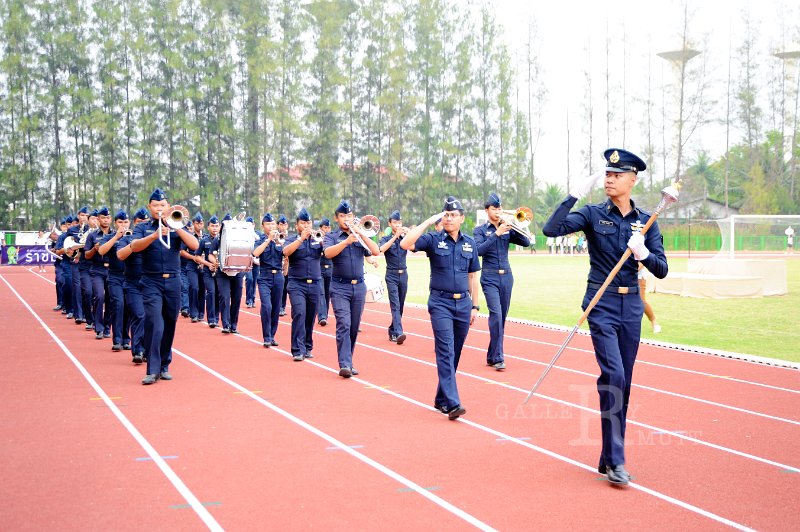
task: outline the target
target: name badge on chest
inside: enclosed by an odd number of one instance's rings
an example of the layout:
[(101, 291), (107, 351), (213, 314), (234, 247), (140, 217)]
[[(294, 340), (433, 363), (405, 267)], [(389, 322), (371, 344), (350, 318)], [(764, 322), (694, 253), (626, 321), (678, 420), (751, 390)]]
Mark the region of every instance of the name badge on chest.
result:
[(473, 249), (470, 243), (466, 242), (468, 243), (463, 244), (462, 249), (463, 252), (472, 252), (473, 250)]
[(599, 220), (600, 225), (612, 226), (615, 224), (611, 221), (605, 220)]
[(438, 244), (438, 248), (441, 249), (448, 249), (448, 246), (446, 242), (442, 241), (441, 240)]

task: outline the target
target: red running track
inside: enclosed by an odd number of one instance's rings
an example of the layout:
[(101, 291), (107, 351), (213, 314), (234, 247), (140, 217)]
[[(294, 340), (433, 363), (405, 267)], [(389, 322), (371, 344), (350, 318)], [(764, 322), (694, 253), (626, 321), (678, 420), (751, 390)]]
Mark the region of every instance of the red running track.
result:
[[(387, 340), (388, 305), (368, 304), (354, 361), (362, 375), (348, 381), (338, 378), (333, 324), (316, 329), (314, 359), (295, 364), (287, 354), (289, 325), (283, 320), (278, 334), (279, 348), (262, 348), (258, 314), (243, 308), (238, 335), (227, 335), (181, 318), (171, 370), (176, 379), (147, 387), (138, 384), (145, 370), (131, 365), (129, 352), (118, 353), (54, 311), (52, 281), (21, 269), (0, 269), (3, 306), (0, 326), (8, 345), (2, 390), (3, 470), (7, 476), (0, 489), (0, 529), (85, 528), (293, 528), (463, 529), (467, 526), (501, 529), (627, 527), (796, 529), (796, 495), (800, 478), (794, 443), (800, 433), (800, 371), (642, 345), (637, 366), (627, 436), (628, 464), (635, 481), (627, 490), (613, 489), (593, 470), (600, 447), (595, 381), (596, 369), (587, 336), (577, 336), (537, 395), (523, 408), (525, 394), (565, 336), (562, 332), (509, 323), (506, 342), (508, 370), (500, 373), (485, 366), (486, 320), (478, 320), (469, 335), (460, 367), (459, 389), (468, 414), (455, 423), (430, 408), (436, 383), (431, 332), (424, 310), (408, 309), (404, 323), (409, 339), (400, 347)], [(134, 438), (64, 352), (69, 351), (111, 399), (141, 440)]]

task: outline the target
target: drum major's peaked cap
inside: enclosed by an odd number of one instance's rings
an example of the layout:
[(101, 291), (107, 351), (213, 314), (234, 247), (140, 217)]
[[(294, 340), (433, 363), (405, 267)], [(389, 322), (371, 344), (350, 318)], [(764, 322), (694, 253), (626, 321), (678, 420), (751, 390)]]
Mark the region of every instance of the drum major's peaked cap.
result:
[(622, 149), (609, 148), (603, 153), (606, 160), (606, 171), (615, 173), (630, 172), (637, 173), (646, 169), (647, 165), (640, 157), (629, 151)]

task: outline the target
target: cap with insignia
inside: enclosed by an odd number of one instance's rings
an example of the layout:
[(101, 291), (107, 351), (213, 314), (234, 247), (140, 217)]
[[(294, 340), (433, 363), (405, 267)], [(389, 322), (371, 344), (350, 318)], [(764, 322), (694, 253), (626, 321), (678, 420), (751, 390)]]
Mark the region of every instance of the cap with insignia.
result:
[(394, 210), (389, 216), (389, 220), (394, 220), (399, 221), (401, 220), (401, 216), (399, 210)]
[(133, 218), (134, 220), (138, 219), (141, 220), (145, 220), (149, 217), (146, 210), (143, 208), (141, 208), (135, 212)]
[(485, 208), (494, 207), (498, 208), (502, 206), (502, 201), (497, 193), (491, 193), (486, 201), (484, 205)]
[(330, 227), (331, 224), (329, 219), (327, 218), (322, 218), (319, 223), (320, 227), (326, 226), (324, 227)]
[(277, 222), (279, 224), (288, 224), (288, 221), (285, 215), (281, 214), (278, 219)]
[(121, 220), (126, 220), (129, 218), (128, 217), (127, 213), (123, 210), (119, 210), (114, 216), (114, 221)]
[(298, 221), (311, 221), (311, 217), (307, 210), (305, 208), (301, 208), (301, 209), (298, 213), (296, 219)]
[(89, 207), (87, 206), (83, 206), (78, 212), (78, 214), (88, 214), (89, 212)]
[(98, 211), (96, 208), (89, 213), (89, 217), (97, 217), (98, 215)]
[(212, 215), (209, 219), (208, 223), (211, 224), (218, 224), (219, 222), (219, 220), (217, 216), (216, 215)]
[(449, 196), (446, 200), (445, 204), (442, 211), (460, 211), (463, 215), (464, 209), (460, 202), (453, 196)]
[(637, 173), (646, 169), (646, 164), (641, 158), (629, 151), (622, 149), (609, 149), (604, 152), (604, 157), (606, 160), (606, 171), (618, 173), (627, 172), (632, 172)]
[(110, 212), (107, 206), (101, 206), (97, 211), (97, 215), (100, 216), (110, 216)]
[(198, 223), (204, 221), (204, 219), (201, 213), (198, 211), (195, 215), (193, 219), (193, 221)]
[(149, 196), (149, 201), (162, 201), (167, 199), (165, 194), (160, 188), (156, 188), (152, 193), (150, 197)]
[(74, 220), (72, 215), (68, 215), (65, 219), (65, 221), (68, 225), (69, 224), (73, 223)]
[(228, 220), (232, 220), (232, 216), (230, 213), (226, 213), (222, 219), (223, 222)]
[(248, 216), (245, 220), (247, 222), (254, 223), (254, 220), (252, 216)]
[(262, 223), (265, 222), (273, 222), (274, 220), (273, 215), (272, 217), (271, 213), (265, 213), (263, 217), (262, 218)]
[(352, 208), (350, 204), (346, 200), (342, 200), (335, 210), (335, 214), (347, 214), (352, 213)]

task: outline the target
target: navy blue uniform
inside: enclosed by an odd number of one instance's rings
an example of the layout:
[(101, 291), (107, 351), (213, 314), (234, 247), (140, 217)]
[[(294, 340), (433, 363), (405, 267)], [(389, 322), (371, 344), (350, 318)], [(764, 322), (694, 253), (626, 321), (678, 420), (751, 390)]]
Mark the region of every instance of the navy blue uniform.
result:
[[(263, 342), (272, 344), (275, 340), (275, 336), (278, 328), (281, 299), (285, 281), (282, 269), (283, 253), (283, 245), (274, 241), (269, 243), (259, 257), (260, 264), (257, 281), (260, 303), (260, 312)], [(255, 244), (257, 248), (268, 239), (268, 235), (263, 235)]]
[[(600, 402), (603, 443), (600, 466), (624, 465), (624, 439), (633, 368), (639, 345), (643, 307), (637, 280), (638, 262), (631, 256), (625, 263), (588, 316), (589, 327), (597, 361), (601, 371), (597, 384)], [(582, 304), (584, 310), (624, 253), (632, 233), (639, 230), (650, 218), (650, 214), (636, 207), (631, 199), (632, 210), (624, 217), (611, 200), (598, 204), (586, 205), (570, 213), (577, 200), (569, 195), (559, 206), (542, 229), (546, 236), (558, 236), (583, 231), (589, 244), (590, 269), (587, 288)], [(645, 235), (645, 244), (651, 254), (641, 263), (658, 278), (664, 278), (668, 271), (659, 225), (655, 222)]]
[[(130, 318), (125, 306), (124, 274), (125, 263), (117, 258), (116, 252), (120, 245), (118, 240), (105, 256), (108, 266), (108, 272), (107, 287), (109, 311), (111, 323), (112, 342), (116, 346), (130, 345)], [(101, 245), (113, 239), (116, 232), (111, 232), (100, 240)]]
[(317, 316), (318, 321), (325, 320), (327, 321), (328, 317), (328, 312), (331, 300), (331, 295), (330, 291), (333, 263), (334, 262), (323, 255), (320, 259), (321, 278), (320, 289), (320, 297), (318, 305)]
[[(219, 315), (217, 303), (216, 276), (219, 272), (212, 272), (207, 266), (202, 267), (203, 284), (205, 292), (205, 300), (206, 318), (209, 325), (214, 325), (218, 324), (218, 315)], [(215, 240), (219, 240), (207, 233), (199, 242), (199, 247), (194, 253), (203, 257), (207, 262), (211, 262), (209, 258)], [(198, 316), (202, 319), (202, 314)]]
[[(61, 295), (63, 306), (68, 318), (74, 317), (74, 308), (72, 286), (73, 282), (72, 279), (71, 258), (67, 255), (62, 255), (62, 259), (59, 264), (60, 266), (62, 279), (61, 290)], [(63, 249), (64, 245), (64, 241), (68, 235), (68, 231), (64, 231), (58, 238), (55, 244), (55, 250)]]
[[(347, 246), (337, 255), (331, 259), (333, 263), (330, 290), (334, 314), (336, 318), (336, 338), (339, 368), (353, 368), (352, 360), (366, 297), (366, 286), (364, 282), (364, 257), (371, 255), (370, 251), (358, 242), (354, 242)], [(327, 248), (341, 243), (349, 238), (349, 234), (338, 229), (327, 234), (323, 242), (323, 248)]]
[[(245, 299), (247, 307), (254, 307), (256, 288), (260, 266), (254, 262), (251, 270), (244, 273), (245, 287)], [(255, 235), (255, 242), (260, 242), (264, 235), (258, 231), (254, 231)]]
[(530, 239), (513, 229), (498, 237), (494, 224), (487, 223), (474, 228), (473, 232), (479, 256), (483, 257), (480, 281), (489, 311), (489, 321), (490, 341), (487, 351), (487, 364), (492, 365), (504, 362), (503, 340), (505, 324), (510, 304), (514, 280), (508, 257), (509, 244), (517, 244), (527, 248), (530, 244)]
[[(322, 245), (309, 237), (288, 257), (289, 261), (288, 280), (286, 284), (291, 304), (291, 315), (292, 319), (291, 332), (291, 350), (293, 356), (300, 355), (307, 357), (313, 349), (313, 329), (316, 317), (316, 309), (319, 298), (319, 284), (321, 279), (320, 266), (320, 257), (322, 253)], [(284, 248), (298, 239), (299, 235), (293, 235), (286, 238)]]
[[(91, 317), (85, 315), (84, 311), (83, 300), (82, 281), (80, 267), (80, 258), (83, 252), (81, 248), (74, 248), (73, 255), (69, 259), (72, 281), (72, 296), (74, 316), (76, 323), (84, 322)], [(81, 233), (81, 226), (73, 226), (67, 230), (67, 236), (72, 236), (75, 241), (79, 241)]]
[[(188, 283), (188, 305), (189, 315), (193, 321), (202, 319), (204, 312), (204, 298), (205, 294), (204, 283), (204, 279), (199, 265), (193, 260), (185, 259), (184, 271), (186, 275)], [(195, 254), (195, 252), (189, 249), (182, 243), (181, 249), (190, 254)], [(201, 241), (205, 235), (201, 233), (200, 235), (194, 234), (198, 241)]]
[[(392, 319), (388, 331), (389, 337), (397, 337), (403, 334), (402, 318), (408, 287), (408, 276), (406, 260), (407, 251), (400, 248), (401, 236), (384, 252), (386, 263), (386, 270), (385, 277)], [(380, 248), (392, 239), (392, 235), (386, 235), (380, 241)]]
[(463, 346), (469, 330), (472, 307), (472, 301), (469, 291), (469, 280), (468, 273), (479, 271), (480, 267), (476, 246), (474, 239), (460, 232), (456, 242), (443, 230), (439, 232), (430, 232), (423, 235), (415, 242), (415, 251), (425, 251), (430, 261), (431, 275), (428, 308), (435, 340), (435, 350), (439, 382), (435, 398), (435, 406), (450, 412), (461, 405), (456, 382), (456, 374)]
[[(78, 249), (78, 271), (80, 278), (80, 297), (82, 308), (82, 315), (87, 323), (87, 329), (91, 329), (94, 323), (94, 318), (92, 305), (93, 301), (93, 287), (90, 274), (91, 265), (89, 260), (85, 258), (85, 248)], [(88, 230), (86, 231), (94, 231), (94, 229)]]
[[(152, 242), (139, 253), (142, 258), (142, 290), (145, 312), (144, 340), (148, 375), (157, 375), (168, 371), (172, 358), (172, 345), (181, 302), (180, 257), (179, 252), (182, 241), (175, 230), (170, 236), (170, 249), (157, 240)], [(133, 230), (133, 240), (140, 239), (160, 230), (159, 219), (138, 224)]]
[[(185, 317), (190, 315), (189, 292), (189, 278), (187, 270), (187, 267), (190, 261), (184, 257), (180, 255), (180, 269), (181, 291), (181, 302), (180, 311)], [(189, 251), (188, 249), (181, 240), (181, 250)], [(193, 232), (190, 228), (186, 231)]]
[[(215, 277), (217, 282), (218, 300), (220, 304), (220, 312), (224, 333), (226, 329), (234, 333), (237, 329), (244, 277), (244, 272), (238, 272), (233, 275), (229, 275), (219, 270)], [(211, 248), (211, 252), (218, 252), (221, 244), (221, 238), (217, 237), (213, 242)]]
[[(134, 354), (144, 356), (146, 352), (144, 338), (145, 317), (144, 302), (142, 291), (142, 253), (131, 253), (124, 262), (124, 274), (123, 287), (125, 294), (125, 305), (130, 325), (130, 335), (132, 342), (132, 350)], [(134, 236), (125, 236), (119, 240), (111, 253), (115, 253), (132, 242)]]
[[(96, 251), (90, 259), (85, 259), (89, 264), (89, 276), (92, 288), (92, 313), (95, 333), (99, 335), (109, 335), (111, 322), (108, 306), (108, 258)], [(104, 233), (98, 229), (88, 235), (84, 249), (84, 253), (91, 251), (96, 244), (100, 244), (110, 233)]]

